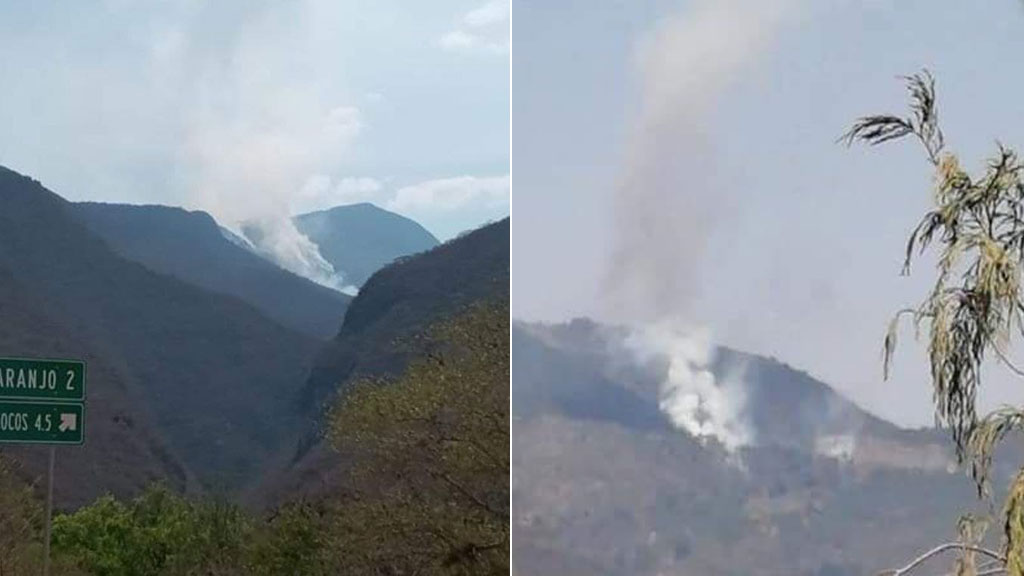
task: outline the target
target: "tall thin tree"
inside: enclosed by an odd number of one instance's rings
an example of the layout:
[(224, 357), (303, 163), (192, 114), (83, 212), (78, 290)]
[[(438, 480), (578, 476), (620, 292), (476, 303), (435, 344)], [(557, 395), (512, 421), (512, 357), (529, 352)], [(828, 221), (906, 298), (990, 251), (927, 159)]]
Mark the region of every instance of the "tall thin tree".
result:
[[(1016, 152), (998, 143), (995, 152), (976, 175), (968, 173), (947, 146), (939, 122), (934, 79), (928, 70), (905, 78), (911, 99), (909, 116), (877, 115), (859, 118), (841, 139), (848, 145), (858, 141), (874, 145), (909, 137), (919, 142), (934, 171), (934, 202), (910, 235), (905, 250), (903, 273), (909, 275), (914, 257), (932, 247), (938, 255), (938, 266), (933, 286), (917, 306), (896, 312), (884, 340), (884, 372), (887, 379), (901, 317), (910, 317), (919, 331), (926, 331), (936, 420), (950, 431), (960, 464), (968, 465), (981, 497), (991, 497), (992, 460), (997, 446), (1012, 433), (1024, 429), (1024, 409), (1010, 406), (979, 415), (975, 401), (983, 381), (983, 368), (990, 360), (1003, 364), (1020, 377), (1024, 372), (1009, 359), (1009, 349), (1024, 336), (1024, 303), (1022, 299), (1021, 272), (1024, 261), (1024, 167)], [(961, 524), (961, 541), (938, 546), (890, 574), (903, 575), (917, 569), (932, 557), (947, 552), (958, 552), (957, 574), (1004, 574), (1024, 576), (1024, 468), (1010, 482), (1002, 509), (1003, 549), (997, 552), (979, 546), (978, 523), (967, 517)]]

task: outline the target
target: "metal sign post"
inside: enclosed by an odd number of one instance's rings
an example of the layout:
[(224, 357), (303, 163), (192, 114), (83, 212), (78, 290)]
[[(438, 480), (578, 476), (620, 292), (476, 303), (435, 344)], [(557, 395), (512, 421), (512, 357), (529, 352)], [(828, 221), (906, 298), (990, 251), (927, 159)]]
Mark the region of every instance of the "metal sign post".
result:
[(56, 444), (82, 444), (84, 440), (86, 366), (84, 362), (75, 360), (0, 358), (0, 443), (49, 444), (45, 527), (44, 531), (43, 576), (49, 576), (52, 520), (54, 471)]
[(53, 483), (55, 460), (55, 446), (51, 445), (49, 449), (48, 480), (46, 507), (46, 515), (44, 535), (44, 551), (43, 576), (50, 576), (50, 550), (51, 538), (52, 516)]

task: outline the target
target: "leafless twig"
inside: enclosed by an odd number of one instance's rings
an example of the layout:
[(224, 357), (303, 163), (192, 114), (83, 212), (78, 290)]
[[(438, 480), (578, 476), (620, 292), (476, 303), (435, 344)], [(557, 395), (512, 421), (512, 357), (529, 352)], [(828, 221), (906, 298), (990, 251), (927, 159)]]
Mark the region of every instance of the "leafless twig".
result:
[[(1005, 563), (1005, 557), (992, 550), (978, 546), (957, 542), (948, 542), (940, 545), (922, 554), (904, 567), (893, 570), (883, 571), (877, 576), (904, 576), (920, 566), (929, 559), (946, 552), (955, 551), (974, 552), (988, 557), (1000, 563)], [(1003, 567), (994, 572), (985, 572), (985, 574), (996, 574), (1002, 571)], [(976, 576), (982, 576), (981, 572)]]

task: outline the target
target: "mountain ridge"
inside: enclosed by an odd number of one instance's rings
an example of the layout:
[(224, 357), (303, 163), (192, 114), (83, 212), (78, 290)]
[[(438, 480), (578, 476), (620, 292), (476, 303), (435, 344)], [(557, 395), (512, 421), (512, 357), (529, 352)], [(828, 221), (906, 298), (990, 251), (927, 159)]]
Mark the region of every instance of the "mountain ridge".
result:
[[(76, 217), (73, 205), (32, 179), (0, 167), (0, 263), (34, 298), (32, 305), (58, 321), (77, 341), (41, 324), (36, 331), (9, 334), (11, 351), (46, 352), (41, 346), (14, 345), (30, 338), (62, 344), (64, 357), (79, 357), (77, 350), (94, 350), (90, 366), (113, 365), (124, 379), (118, 380), (143, 409), (126, 409), (123, 417), (106, 421), (150, 426), (204, 487), (235, 487), (253, 480), (258, 471), (293, 435), (295, 416), (287, 407), (317, 347), (317, 340), (279, 325), (236, 297), (210, 292), (124, 258)], [(91, 408), (84, 456), (96, 457), (115, 448), (97, 432), (105, 428), (96, 419), (107, 408)], [(90, 368), (89, 406), (102, 401), (105, 389), (112, 395), (114, 382), (94, 376)], [(103, 483), (91, 485), (85, 492), (118, 483), (117, 475), (126, 471), (112, 466)]]
[(321, 339), (333, 337), (338, 330), (350, 297), (282, 269), (226, 237), (222, 228), (209, 213), (170, 206), (82, 202), (73, 204), (73, 211), (92, 231), (100, 236), (121, 256), (144, 265), (156, 272), (167, 274), (204, 289), (237, 297), (255, 307), (268, 317), (290, 328)]
[(402, 257), (374, 273), (350, 306), (338, 335), (324, 347), (312, 369), (300, 401), (305, 408), (315, 408), (334, 388), (339, 381), (346, 379), (358, 368), (368, 373), (392, 373), (402, 365), (400, 352), (388, 343), (379, 347), (379, 353), (366, 354), (375, 347), (373, 342), (400, 333), (410, 337), (450, 313), (472, 302), (508, 293), (509, 218), (449, 241), (423, 253)]
[(720, 347), (709, 365), (719, 379), (738, 365), (745, 365), (746, 415), (756, 431), (751, 442), (732, 448), (711, 437), (699, 437), (673, 425), (660, 408), (666, 362), (638, 360), (621, 341), (629, 332), (584, 319), (556, 325), (513, 322), (511, 339), (513, 556), (519, 574), (628, 574), (691, 573), (768, 575), (853, 576), (896, 565), (914, 551), (947, 538), (975, 496), (971, 479), (955, 472), (955, 459), (947, 438), (938, 430), (902, 429), (859, 408), (825, 383), (772, 359)]
[[(802, 411), (830, 411), (833, 419), (839, 414), (846, 414), (859, 421), (848, 425), (868, 426), (874, 433), (886, 435), (900, 430), (909, 431), (865, 409), (826, 383), (804, 371), (774, 358), (721, 345), (713, 346), (708, 367), (712, 373), (721, 377), (738, 368), (742, 374), (741, 379), (759, 383), (758, 387), (748, 387), (749, 403), (761, 405), (772, 404), (776, 410), (799, 402), (816, 404)], [(595, 373), (609, 368), (607, 357), (612, 354), (629, 355), (621, 344), (632, 332), (628, 326), (602, 324), (588, 318), (581, 317), (564, 322), (550, 323), (512, 319), (512, 334), (517, 346), (525, 346), (531, 338), (565, 355), (578, 355)], [(654, 373), (641, 377), (636, 374), (624, 376), (641, 381), (635, 386), (624, 386), (622, 379), (616, 384), (642, 394), (648, 403), (656, 404), (658, 400), (657, 388), (665, 376), (663, 366), (654, 366)], [(792, 422), (795, 415), (769, 416), (758, 414), (757, 423), (762, 427), (777, 427), (780, 422)], [(523, 373), (530, 374), (532, 366), (516, 363)]]
[(477, 303), (509, 299), (510, 226), (507, 218), (440, 245), (429, 251), (398, 259), (374, 274), (353, 301), (338, 335), (321, 348), (305, 383), (295, 398), (296, 405), (306, 418), (306, 434), (295, 447), (290, 468), (270, 478), (248, 497), (255, 502), (273, 502), (297, 495), (317, 495), (345, 484), (347, 467), (352, 455), (336, 453), (323, 443), (319, 427), (325, 411), (334, 400), (344, 394), (346, 386), (361, 377), (385, 377), (398, 375), (409, 360), (421, 351), (417, 348), (420, 336), (433, 325)]

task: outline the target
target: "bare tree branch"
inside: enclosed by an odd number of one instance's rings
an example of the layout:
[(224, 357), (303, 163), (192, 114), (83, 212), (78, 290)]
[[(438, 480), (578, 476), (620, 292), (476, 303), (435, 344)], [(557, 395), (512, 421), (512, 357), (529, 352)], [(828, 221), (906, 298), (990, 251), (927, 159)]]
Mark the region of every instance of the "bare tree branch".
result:
[(881, 572), (878, 576), (902, 576), (921, 566), (925, 562), (930, 559), (941, 554), (951, 551), (972, 552), (987, 556), (992, 559), (1001, 563), (1005, 563), (1005, 557), (992, 550), (979, 546), (957, 542), (948, 542), (940, 545), (922, 554), (905, 566), (901, 568)]

